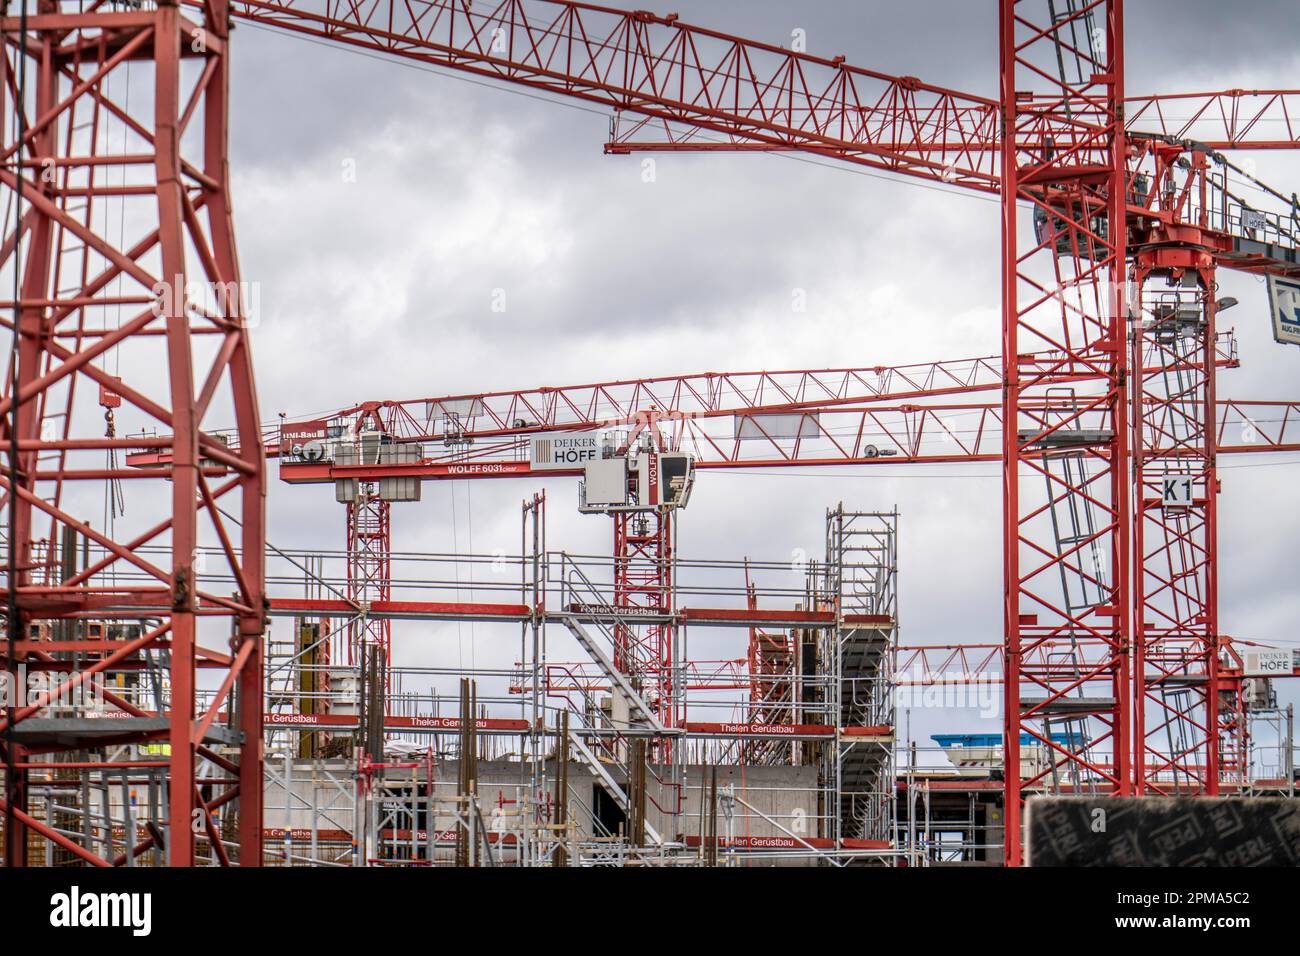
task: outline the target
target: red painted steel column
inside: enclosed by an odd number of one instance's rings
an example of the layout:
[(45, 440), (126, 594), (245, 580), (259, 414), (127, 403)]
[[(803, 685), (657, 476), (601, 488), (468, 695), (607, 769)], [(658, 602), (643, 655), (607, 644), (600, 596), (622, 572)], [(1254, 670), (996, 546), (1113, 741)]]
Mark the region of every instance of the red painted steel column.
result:
[[(237, 655), (243, 644), (252, 643), (252, 648), (237, 683), (239, 727), (241, 735), (239, 771), (239, 863), (244, 866), (262, 865), (263, 822), (263, 744), (262, 721), (264, 710), (263, 646), (267, 604), (262, 582), (265, 576), (265, 457), (248, 330), (243, 326), (234, 331), (230, 359), (233, 405), (244, 457), (259, 464), (255, 473), (241, 477), (241, 553), (243, 576), (250, 590), (242, 596), (249, 609), (240, 614), (232, 653)], [(218, 279), (237, 292), (238, 317), (247, 318), (229, 197), (228, 128), (229, 94), (229, 57), (218, 56), (206, 89), (206, 110), (204, 130), (205, 173), (222, 187), (209, 199), (208, 214), (213, 258)], [(230, 41), (229, 0), (207, 0), (204, 25), (223, 46)]]
[(1131, 494), (1132, 480), (1130, 418), (1133, 387), (1126, 343), (1130, 327), (1128, 223), (1129, 151), (1125, 122), (1126, 85), (1124, 8), (1123, 0), (1115, 0), (1108, 11), (1107, 44), (1112, 51), (1109, 107), (1113, 124), (1108, 225), (1112, 235), (1114, 260), (1110, 275), (1111, 331), (1115, 361), (1110, 371), (1115, 390), (1115, 439), (1111, 452), (1112, 495), (1117, 509), (1118, 532), (1113, 546), (1114, 578), (1114, 606), (1117, 612), (1115, 699), (1116, 697), (1114, 758), (1115, 794), (1122, 796), (1132, 795), (1131, 770), (1133, 759), (1133, 701), (1131, 647), (1134, 612), (1133, 589), (1133, 528), (1135, 521)]
[(175, 0), (160, 0), (156, 13), (155, 45), (155, 135), (157, 139), (156, 168), (162, 284), (167, 291), (163, 318), (166, 332), (173, 431), (172, 468), (172, 621), (168, 862), (173, 866), (191, 866), (194, 861), (194, 766), (195, 748), (191, 738), (194, 724), (195, 646), (197, 639), (194, 593), (197, 538), (198, 457), (190, 330), (186, 302), (186, 253), (184, 242), (179, 161), (180, 134), (180, 12)]
[(1018, 260), (1016, 110), (1014, 0), (1000, 0), (999, 13), (1000, 84), (1002, 117), (1001, 142), (1002, 281), (1001, 286), (1004, 388), (1002, 408), (1003, 476), (1004, 660), (1003, 664), (1004, 858), (1008, 866), (1021, 865), (1021, 809), (1019, 723), (1020, 698), (1019, 693), (1021, 652), (1018, 583), (1019, 454), (1016, 427), (1020, 394), (1016, 264)]
[[(21, 299), (27, 302), (43, 298), (50, 283), (52, 264), (51, 249), (54, 225), (49, 216), (29, 214), (30, 226), (21, 283)], [(36, 306), (23, 306), (18, 309), (17, 386), (20, 394), (31, 387), (43, 371), (43, 343), (51, 330), (44, 309)], [(16, 565), (9, 570), (15, 585), (20, 587), (34, 584), (31, 568), (36, 557), (32, 546), (35, 524), (31, 500), (17, 495), (12, 503), (6, 493), (7, 522), (12, 519), (12, 552)], [(34, 113), (44, 116), (56, 103), (57, 89), (51, 38), (44, 36), (39, 45), (39, 63), (27, 65), (26, 82), (35, 85)], [(14, 813), (6, 814), (6, 866), (26, 866), (28, 828)], [(34, 131), (29, 156), (39, 169), (57, 160), (58, 148), (55, 128), (49, 124)], [(34, 402), (19, 404), (16, 415), (17, 437), (33, 444), (41, 437), (41, 408)], [(15, 811), (27, 812), (28, 771), (17, 768), (10, 774), (7, 765), (5, 793)], [(19, 452), (17, 484), (30, 494), (35, 494), (38, 450)], [(23, 640), (28, 634), (32, 616), (20, 608), (7, 636)], [(55, 185), (42, 176), (39, 183), (28, 182), (27, 190), (39, 189), (47, 198)], [(27, 755), (21, 745), (14, 742), (12, 758), (15, 763)], [(11, 69), (10, 83), (18, 83), (18, 69)], [(5, 433), (9, 438), (11, 420), (5, 420)], [(18, 658), (13, 666), (16, 686)]]

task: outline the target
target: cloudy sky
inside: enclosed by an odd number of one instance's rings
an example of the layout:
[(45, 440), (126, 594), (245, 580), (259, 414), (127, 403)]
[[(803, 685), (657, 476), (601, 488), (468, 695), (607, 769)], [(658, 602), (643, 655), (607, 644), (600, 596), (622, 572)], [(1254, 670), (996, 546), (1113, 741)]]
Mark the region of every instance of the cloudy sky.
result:
[[(604, 157), (607, 114), (241, 25), (235, 30), (231, 157), (237, 227), (244, 277), (260, 285), (260, 320), (254, 338), (264, 416), (305, 417), (361, 400), (436, 395), (685, 372), (891, 364), (998, 353), (998, 205), (987, 198), (824, 164), (770, 155), (658, 156), (655, 182), (643, 182), (640, 157)], [(999, 488), (996, 465), (703, 475), (680, 526), (685, 557), (784, 559), (797, 547), (820, 553), (825, 507), (901, 509), (901, 631), (907, 643), (992, 642), (1000, 637)], [(802, 28), (810, 52), (991, 96), (997, 85), (996, 12), (993, 2), (700, 2), (676, 0), (670, 7), (688, 21), (781, 45)], [(1211, 0), (1130, 3), (1128, 8), (1129, 93), (1294, 86), (1300, 11), (1292, 2), (1252, 3), (1250, 18)], [(1224, 626), (1232, 635), (1294, 645), (1300, 601), (1294, 573), (1300, 517), (1292, 492), (1300, 465), (1237, 457), (1225, 464), (1221, 546)], [(395, 547), (400, 551), (518, 550), (519, 502), (539, 484), (515, 480), (425, 486), (423, 502), (395, 509)], [(1227, 274), (1221, 284), (1243, 304), (1233, 312), (1244, 367), (1220, 376), (1222, 396), (1280, 398), (1300, 392), (1300, 351), (1272, 344), (1262, 281)], [(277, 485), (270, 492), (270, 535), (281, 548), (342, 548), (344, 517), (329, 488)], [(425, 624), (398, 626), (399, 654), (421, 664), (511, 659), (516, 637), (511, 629)], [(578, 516), (574, 480), (543, 482), (550, 499), (550, 546), (589, 554), (608, 551), (610, 530), (603, 518)], [(1259, 175), (1288, 191), (1300, 183), (1300, 163), (1261, 153)], [(926, 732), (972, 725), (970, 713), (947, 712), (922, 719)], [(808, 290), (807, 313), (791, 314), (791, 289)], [(507, 310), (491, 311), (493, 289), (506, 290)], [(740, 631), (723, 636), (738, 657), (745, 639)]]

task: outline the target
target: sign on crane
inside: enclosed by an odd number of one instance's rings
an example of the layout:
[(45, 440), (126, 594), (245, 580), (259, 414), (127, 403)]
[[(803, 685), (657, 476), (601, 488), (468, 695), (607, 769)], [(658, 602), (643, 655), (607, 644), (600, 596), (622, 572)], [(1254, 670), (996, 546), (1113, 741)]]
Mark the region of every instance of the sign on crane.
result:
[(1284, 344), (1293, 344), (1300, 345), (1300, 280), (1279, 276), (1271, 273), (1267, 275), (1268, 294), (1273, 323), (1275, 341)]

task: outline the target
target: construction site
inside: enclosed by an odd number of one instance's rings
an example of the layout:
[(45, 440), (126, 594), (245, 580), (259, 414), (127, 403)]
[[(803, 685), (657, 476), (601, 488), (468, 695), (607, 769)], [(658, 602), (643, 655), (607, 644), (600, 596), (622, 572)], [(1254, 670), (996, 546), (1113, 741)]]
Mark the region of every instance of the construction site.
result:
[[(0, 415), (6, 620), (0, 812), (5, 867), (1017, 867), (1032, 863), (1026, 813), (1041, 798), (1267, 802), (1295, 796), (1297, 472), (1300, 450), (1300, 89), (1229, 89), (1212, 63), (1169, 75), (1203, 77), (1200, 88), (1162, 85), (1140, 64), (1152, 31), (1123, 0), (983, 0), (964, 13), (985, 25), (967, 64), (982, 93), (965, 93), (857, 55), (942, 67), (941, 58), (871, 39), (832, 50), (833, 3), (804, 37), (801, 12), (691, 3), (681, 14), (550, 0), (18, 0), (4, 10), (1, 321), (12, 337)], [(892, 350), (873, 344), (887, 297), (853, 298), (866, 338), (826, 336), (816, 290), (773, 278), (784, 317), (774, 342), (755, 324), (733, 353), (685, 320), (667, 352), (537, 305), (523, 279), (483, 279), (473, 313), (446, 291), (481, 238), (445, 193), (419, 211), (439, 248), (404, 292), (377, 284), (355, 294), (320, 278), (407, 220), (399, 202), (364, 222), (370, 152), (328, 145), (326, 174), (289, 156), (298, 138), (345, 136), (343, 86), (372, 77), (357, 115), (420, 89), (444, 150), (495, 188), (504, 161), (479, 136), (550, 143), (607, 128), (563, 160), (593, 184), (549, 199), (546, 168), (511, 188), (540, 205), (468, 195), (475, 217), (510, 208), (491, 255), (547, 284), (549, 258), (517, 237), (537, 227), (548, 250), (575, 241), (586, 273), (619, 219), (661, 209), (682, 258), (636, 265), (698, 308), (733, 316), (707, 288), (721, 257), (764, 271), (745, 213), (716, 261), (689, 218), (751, 170), (767, 192), (903, 194), (926, 210), (977, 208), (941, 228), (971, 261), (899, 295), (933, 322), (891, 323)], [(248, 278), (312, 259), (323, 305)], [(385, 126), (383, 150), (420, 166), (412, 195), (453, 168)], [(591, 280), (592, 310), (616, 314), (638, 292)], [(970, 299), (949, 335), (921, 299), (928, 294)], [(305, 96), (337, 102), (337, 131), (293, 115)], [(393, 301), (427, 296), (414, 317), (438, 338), (407, 340)], [(279, 49), (323, 72), (272, 86)], [(1300, 849), (1297, 839), (1251, 851), (1273, 863)], [(798, 221), (783, 242), (799, 248), (820, 241)], [(985, 354), (915, 355), (969, 340)], [(305, 212), (294, 226), (280, 204), (298, 190)], [(315, 391), (290, 399), (309, 362)]]

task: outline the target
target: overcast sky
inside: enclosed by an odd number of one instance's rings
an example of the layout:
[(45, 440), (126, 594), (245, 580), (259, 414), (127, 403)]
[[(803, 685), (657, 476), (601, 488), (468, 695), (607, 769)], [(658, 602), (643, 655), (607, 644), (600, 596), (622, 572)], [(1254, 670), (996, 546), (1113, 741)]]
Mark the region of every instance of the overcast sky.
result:
[[(302, 417), (357, 401), (575, 383), (679, 372), (890, 364), (998, 353), (998, 205), (987, 198), (778, 156), (658, 156), (655, 182), (643, 182), (639, 157), (604, 157), (609, 116), (241, 25), (235, 31), (231, 155), (237, 233), (245, 279), (259, 283), (261, 315), (254, 341), (264, 418)], [(901, 509), (902, 636), (906, 643), (994, 642), (1002, 633), (998, 467), (984, 466), (812, 470), (802, 475), (706, 473), (681, 521), (681, 553), (688, 557), (786, 559), (794, 548), (821, 553), (824, 509), (842, 500), (851, 509)], [(687, 21), (782, 45), (802, 28), (810, 52), (991, 96), (998, 82), (994, 2), (674, 2), (670, 6)], [(1129, 93), (1294, 86), (1300, 9), (1294, 2), (1252, 3), (1249, 17), (1220, 2), (1129, 3), (1127, 60)], [(1221, 530), (1223, 625), (1232, 635), (1294, 645), (1300, 597), (1295, 581), (1298, 465), (1238, 456), (1224, 464)], [(519, 504), (539, 483), (514, 480), (426, 484), (422, 503), (396, 506), (394, 543), (397, 550), (518, 550)], [(1226, 274), (1222, 288), (1243, 303), (1229, 315), (1239, 332), (1243, 368), (1220, 377), (1221, 396), (1280, 398), (1300, 392), (1300, 351), (1272, 344), (1262, 281)], [(342, 548), (344, 515), (328, 488), (274, 484), (270, 496), (270, 536), (281, 547)], [(593, 553), (609, 550), (608, 522), (576, 513), (576, 481), (549, 480), (551, 547)], [(469, 625), (399, 625), (399, 653), (406, 662), (447, 663), (468, 655)], [(474, 628), (477, 661), (513, 658), (513, 629)], [(1259, 175), (1288, 191), (1300, 185), (1300, 164), (1279, 155), (1258, 156)], [(952, 712), (917, 720), (930, 732), (971, 725), (968, 714)], [(792, 315), (789, 296), (793, 287), (808, 290), (807, 313)], [(507, 311), (491, 312), (492, 290), (506, 290)], [(726, 656), (743, 655), (744, 632), (735, 631)]]

